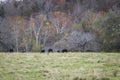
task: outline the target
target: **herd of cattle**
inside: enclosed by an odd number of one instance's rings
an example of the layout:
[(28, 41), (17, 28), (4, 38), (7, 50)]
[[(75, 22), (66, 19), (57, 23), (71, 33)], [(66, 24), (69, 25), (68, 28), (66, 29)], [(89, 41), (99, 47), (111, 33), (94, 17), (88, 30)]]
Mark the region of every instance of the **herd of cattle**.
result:
[[(67, 49), (63, 49), (62, 51), (59, 50), (55, 52), (64, 52), (62, 53), (67, 52), (69, 51)], [(54, 52), (53, 49), (48, 49), (47, 53), (48, 52)], [(41, 50), (41, 53), (47, 52), (45, 50)]]
[[(48, 51), (47, 51), (43, 49), (44, 50), (39, 51), (42, 53), (48, 52), (51, 53), (49, 52), (54, 52), (53, 49), (48, 49)], [(55, 51), (59, 53), (60, 52), (64, 53), (69, 51), (66, 49), (62, 49), (64, 50), (59, 51), (61, 50)], [(14, 52), (14, 49), (10, 49), (9, 52)], [(27, 52), (24, 50), (22, 51), (20, 52)]]

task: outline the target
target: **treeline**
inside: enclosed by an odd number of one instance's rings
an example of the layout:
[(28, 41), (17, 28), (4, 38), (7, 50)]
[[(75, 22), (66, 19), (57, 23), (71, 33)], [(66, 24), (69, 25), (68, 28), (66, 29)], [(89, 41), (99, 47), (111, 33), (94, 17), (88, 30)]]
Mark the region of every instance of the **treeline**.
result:
[(3, 3), (1, 0), (0, 7), (0, 15), (1, 17), (8, 16), (16, 16), (14, 15), (23, 16), (29, 16), (34, 13), (39, 12), (46, 14), (50, 13), (48, 12), (59, 11), (64, 12), (68, 14), (80, 15), (78, 14), (82, 13), (81, 14), (85, 11), (89, 9), (95, 12), (101, 11), (106, 12), (110, 10), (108, 9), (114, 8), (112, 7), (116, 5), (118, 8), (120, 5), (120, 1), (118, 0), (59, 0), (61, 1), (53, 0), (31, 0), (33, 1), (29, 0), (5, 0)]
[(59, 0), (61, 1), (53, 0), (18, 0), (20, 1), (12, 0), (8, 0), (0, 3), (0, 51), (9, 51), (12, 49), (16, 52), (26, 51), (27, 52), (37, 52), (43, 50), (53, 49), (54, 53), (56, 51), (60, 51), (64, 49), (67, 49), (68, 51), (79, 52), (79, 51), (84, 52), (88, 51), (93, 52), (103, 51), (112, 52), (110, 51), (119, 52), (120, 50), (120, 1), (118, 0), (65, 0)]

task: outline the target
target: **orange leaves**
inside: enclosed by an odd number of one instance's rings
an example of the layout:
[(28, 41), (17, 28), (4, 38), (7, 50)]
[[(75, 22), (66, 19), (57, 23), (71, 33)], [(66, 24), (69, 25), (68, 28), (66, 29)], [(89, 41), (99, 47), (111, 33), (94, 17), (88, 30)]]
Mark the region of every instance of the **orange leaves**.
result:
[(45, 21), (46, 20), (46, 16), (42, 14), (39, 15), (40, 21)]
[(52, 15), (54, 18), (62, 18), (60, 19), (65, 18), (68, 16), (65, 14), (65, 13), (57, 11), (58, 12), (53, 12)]
[(56, 0), (52, 0), (52, 3), (58, 6), (59, 7), (64, 8), (66, 4), (66, 0), (58, 0), (60, 1)]
[(11, 16), (13, 17), (9, 17), (7, 18), (9, 23), (11, 24), (15, 23), (19, 25), (24, 25), (25, 23), (25, 19), (23, 17), (19, 16)]
[(31, 27), (35, 27), (35, 20), (31, 15), (30, 20), (30, 25)]
[(12, 17), (7, 17), (8, 25), (9, 23), (9, 28), (11, 31), (12, 32), (16, 34), (16, 33), (19, 34), (23, 34), (27, 23), (26, 24), (27, 19), (26, 21), (23, 17), (19, 16), (10, 16)]
[(26, 24), (26, 20), (22, 17), (18, 16), (13, 16), (11, 17), (7, 17), (8, 23), (10, 26), (11, 31), (12, 30), (16, 28), (16, 30), (20, 30), (19, 31), (23, 29), (24, 28)]
[(36, 27), (43, 26), (45, 21), (47, 20), (45, 15), (43, 14), (38, 14), (34, 16), (31, 16), (30, 19), (30, 24), (32, 27)]
[(53, 12), (51, 15), (53, 19), (57, 20), (58, 24), (61, 25), (65, 24), (65, 23), (69, 24), (73, 23), (72, 22), (68, 16), (66, 16), (68, 15), (62, 12), (56, 11), (58, 12)]

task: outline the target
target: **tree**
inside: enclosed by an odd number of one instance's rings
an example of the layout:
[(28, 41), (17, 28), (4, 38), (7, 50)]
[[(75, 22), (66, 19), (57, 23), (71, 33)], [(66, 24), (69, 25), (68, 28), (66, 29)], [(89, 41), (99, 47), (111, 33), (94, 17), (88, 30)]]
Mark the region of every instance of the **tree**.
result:
[(40, 33), (42, 29), (44, 26), (44, 22), (46, 19), (46, 17), (44, 15), (40, 14), (38, 15), (37, 15), (33, 18), (31, 15), (30, 22), (30, 27), (32, 28), (35, 39), (35, 43), (36, 47), (38, 45), (40, 45), (40, 40), (39, 42), (40, 38)]
[(88, 50), (95, 51), (99, 51), (100, 48), (98, 43), (96, 41), (96, 36), (95, 35), (91, 33), (87, 33), (80, 31), (73, 31), (68, 38), (68, 42), (70, 47), (71, 45), (71, 50), (76, 51), (80, 51), (84, 52)]
[(0, 17), (5, 17), (5, 13), (3, 5), (0, 4)]
[(1, 48), (0, 51), (9, 51), (9, 49), (13, 47), (12, 42), (11, 36), (7, 22), (6, 18), (0, 18), (0, 44)]
[(44, 11), (47, 16), (51, 10), (52, 12), (53, 7), (54, 8), (52, 3), (51, 0), (47, 0), (45, 3), (44, 7)]
[(54, 27), (54, 29), (58, 38), (58, 40), (61, 40), (59, 39), (65, 35), (63, 34), (69, 33), (72, 27), (71, 28), (71, 23), (72, 23), (68, 16), (64, 13), (60, 12), (56, 12), (52, 13), (52, 15), (50, 17), (50, 21)]
[(118, 46), (119, 42), (118, 39), (120, 27), (119, 29), (119, 17), (117, 13), (116, 15), (116, 11), (114, 12), (113, 10), (111, 13), (111, 11), (107, 13), (104, 13), (104, 14), (100, 12), (96, 14), (89, 12), (88, 15), (87, 15), (83, 18), (82, 22), (84, 25), (84, 30), (88, 32), (92, 32), (97, 35), (98, 41), (101, 45), (103, 51), (119, 51), (119, 44)]
[(101, 35), (100, 40), (101, 38), (101, 42), (103, 46), (103, 50), (106, 51), (120, 51), (120, 44), (119, 46), (120, 42), (120, 25), (119, 20), (120, 22), (120, 17), (118, 17), (110, 16), (108, 19), (101, 24), (101, 27), (103, 31), (103, 35)]
[(32, 16), (30, 20), (31, 26), (33, 30), (36, 42), (36, 45), (39, 44), (39, 38), (40, 32), (43, 26), (44, 26), (44, 22), (45, 18), (43, 15), (38, 15), (36, 19), (35, 20)]
[(13, 36), (14, 43), (13, 41), (14, 44), (15, 42), (15, 48), (16, 52), (19, 52), (19, 46), (20, 42), (21, 38), (20, 40), (21, 36), (20, 36), (22, 33), (21, 29), (25, 24), (25, 22), (24, 18), (23, 18), (19, 16), (16, 16), (12, 17), (8, 17), (7, 19), (10, 26), (11, 33)]
[(19, 8), (17, 7), (21, 4), (20, 3), (18, 4), (19, 3), (15, 0), (8, 0), (4, 3), (4, 7), (5, 15), (8, 16), (15, 16), (20, 15)]
[(19, 46), (20, 50), (23, 51), (27, 52), (31, 51), (31, 47), (33, 38), (32, 29), (30, 26), (30, 24), (28, 20), (24, 20), (25, 24), (24, 22), (24, 26), (21, 26), (20, 32), (22, 32), (18, 35), (20, 35), (20, 42), (21, 42)]
[(67, 38), (64, 37), (60, 40), (54, 44), (54, 47), (58, 48), (59, 50), (66, 49), (73, 52), (80, 52), (93, 51), (93, 52), (101, 50), (100, 49), (99, 43), (96, 41), (96, 36), (94, 34), (90, 33), (86, 33), (82, 31), (74, 31), (68, 35), (67, 34)]

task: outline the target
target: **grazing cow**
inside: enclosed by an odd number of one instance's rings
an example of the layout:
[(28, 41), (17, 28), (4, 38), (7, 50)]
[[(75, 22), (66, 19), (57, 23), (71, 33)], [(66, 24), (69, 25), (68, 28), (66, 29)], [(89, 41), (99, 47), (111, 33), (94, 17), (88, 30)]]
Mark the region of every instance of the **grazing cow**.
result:
[(64, 53), (69, 51), (67, 49), (63, 49), (62, 52)]
[(49, 49), (48, 52), (53, 52), (53, 49)]
[(93, 50), (86, 50), (86, 52), (93, 52)]
[(41, 53), (44, 53), (45, 51), (46, 50), (41, 50)]
[(14, 50), (12, 49), (8, 50), (11, 52), (14, 52)]
[(58, 50), (57, 52), (59, 53), (61, 51)]

